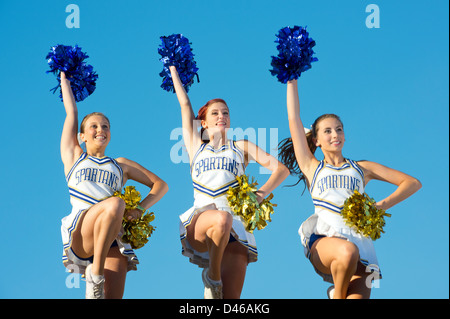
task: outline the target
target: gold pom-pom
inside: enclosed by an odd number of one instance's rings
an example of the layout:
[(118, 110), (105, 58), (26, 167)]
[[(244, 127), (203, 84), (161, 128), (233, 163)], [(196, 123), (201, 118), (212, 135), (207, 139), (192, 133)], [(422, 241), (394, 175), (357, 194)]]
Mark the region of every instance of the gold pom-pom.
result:
[(124, 231), (121, 240), (125, 243), (129, 243), (133, 249), (138, 249), (144, 246), (148, 241), (148, 239), (156, 228), (149, 223), (155, 219), (154, 212), (146, 213), (140, 206), (141, 196), (134, 186), (126, 186), (123, 195), (120, 191), (116, 191), (113, 195), (119, 197), (125, 201), (126, 206), (126, 210), (137, 209), (144, 211), (140, 218), (132, 220), (129, 220), (124, 217), (122, 223)]
[(273, 197), (272, 193), (259, 204), (257, 203), (256, 187), (257, 183), (252, 176), (252, 181), (250, 184), (247, 175), (244, 175), (235, 177), (240, 185), (236, 187), (230, 187), (227, 193), (228, 204), (234, 213), (243, 219), (246, 225), (246, 231), (252, 233), (256, 227), (259, 231), (267, 226), (267, 222), (271, 221), (271, 215), (274, 211), (273, 207), (278, 205), (270, 203), (270, 201)]
[(133, 249), (138, 249), (143, 247), (148, 241), (148, 239), (156, 228), (149, 224), (155, 219), (154, 212), (144, 213), (139, 219), (130, 220), (126, 220), (124, 217), (123, 224), (124, 232), (121, 238), (122, 241), (130, 244)]
[(355, 190), (353, 195), (346, 199), (341, 213), (346, 224), (351, 227), (355, 227), (356, 231), (366, 237), (370, 237), (373, 241), (381, 237), (381, 233), (384, 233), (383, 228), (385, 224), (384, 216), (391, 217), (391, 214), (386, 213), (385, 210), (376, 208), (374, 199), (370, 198), (366, 193), (362, 194)]
[(124, 188), (124, 192), (123, 195), (120, 191), (116, 191), (113, 195), (113, 196), (122, 198), (123, 199), (126, 205), (126, 210), (136, 209), (140, 203), (141, 199), (141, 197), (140, 192), (136, 190), (134, 186), (127, 186)]

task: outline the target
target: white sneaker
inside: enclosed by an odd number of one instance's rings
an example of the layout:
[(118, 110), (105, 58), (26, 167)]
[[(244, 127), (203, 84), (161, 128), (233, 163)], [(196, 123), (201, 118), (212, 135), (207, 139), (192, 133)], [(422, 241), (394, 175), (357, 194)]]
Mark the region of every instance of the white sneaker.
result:
[(334, 295), (335, 288), (333, 284), (332, 286), (331, 286), (327, 289), (327, 293), (328, 299), (333, 299)]
[(104, 299), (104, 283), (105, 281), (104, 276), (98, 276), (102, 278), (97, 282), (95, 281), (91, 272), (91, 268), (92, 264), (89, 264), (86, 268), (85, 272), (86, 282), (86, 296), (85, 294), (86, 299)]
[(210, 268), (205, 268), (202, 272), (202, 280), (204, 284), (205, 288), (204, 293), (204, 299), (223, 299), (222, 285), (221, 281), (219, 284), (215, 284), (211, 282), (211, 280), (207, 274), (209, 269)]

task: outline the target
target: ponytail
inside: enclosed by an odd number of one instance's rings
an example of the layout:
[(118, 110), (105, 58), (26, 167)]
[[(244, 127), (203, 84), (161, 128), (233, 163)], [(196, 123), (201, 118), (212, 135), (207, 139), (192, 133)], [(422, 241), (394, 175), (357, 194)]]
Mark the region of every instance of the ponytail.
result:
[[(279, 160), (288, 168), (292, 176), (296, 176), (300, 179), (295, 184), (289, 186), (296, 186), (302, 179), (305, 183), (305, 189), (306, 187), (306, 179), (304, 175), (301, 171), (296, 158), (292, 141), (291, 137), (283, 139), (278, 145), (279, 153)], [(305, 129), (306, 139), (310, 150), (313, 155), (317, 148), (315, 141), (317, 134), (318, 130), (317, 126), (320, 121), (326, 118), (334, 118), (341, 122), (343, 128), (343, 124), (341, 120), (338, 115), (332, 114), (323, 114), (315, 120), (311, 127), (311, 130)]]
[[(294, 148), (291, 137), (283, 139), (278, 145), (279, 153), (279, 160), (288, 168), (292, 176), (296, 176), (300, 179), (294, 184), (288, 186), (296, 186), (299, 182), (303, 180), (306, 188), (306, 181), (305, 177), (298, 164), (295, 154)], [(306, 135), (307, 142), (310, 150), (313, 155), (317, 147), (313, 140), (313, 134), (310, 130)]]

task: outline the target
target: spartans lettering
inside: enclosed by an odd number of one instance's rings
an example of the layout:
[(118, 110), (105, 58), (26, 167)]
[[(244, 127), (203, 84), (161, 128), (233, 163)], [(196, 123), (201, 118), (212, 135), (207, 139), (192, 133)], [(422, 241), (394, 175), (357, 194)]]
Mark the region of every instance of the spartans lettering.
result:
[(95, 168), (91, 168), (83, 168), (75, 172), (75, 176), (76, 180), (76, 185), (77, 185), (84, 181), (88, 181), (105, 184), (116, 190), (120, 189), (121, 186), (118, 184), (119, 180), (118, 176), (112, 172), (106, 170)]

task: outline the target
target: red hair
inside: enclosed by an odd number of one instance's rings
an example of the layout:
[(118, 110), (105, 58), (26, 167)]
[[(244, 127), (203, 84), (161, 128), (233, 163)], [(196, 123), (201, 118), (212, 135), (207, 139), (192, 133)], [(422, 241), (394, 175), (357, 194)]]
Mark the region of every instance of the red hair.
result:
[[(206, 117), (208, 109), (212, 104), (217, 103), (222, 103), (226, 105), (228, 107), (227, 102), (226, 104), (225, 100), (218, 98), (210, 100), (206, 103), (206, 104), (199, 109), (196, 119), (199, 120), (206, 120)], [(209, 140), (208, 134), (204, 134), (205, 130), (202, 126), (200, 133), (202, 140), (202, 141), (206, 143), (210, 141)]]

